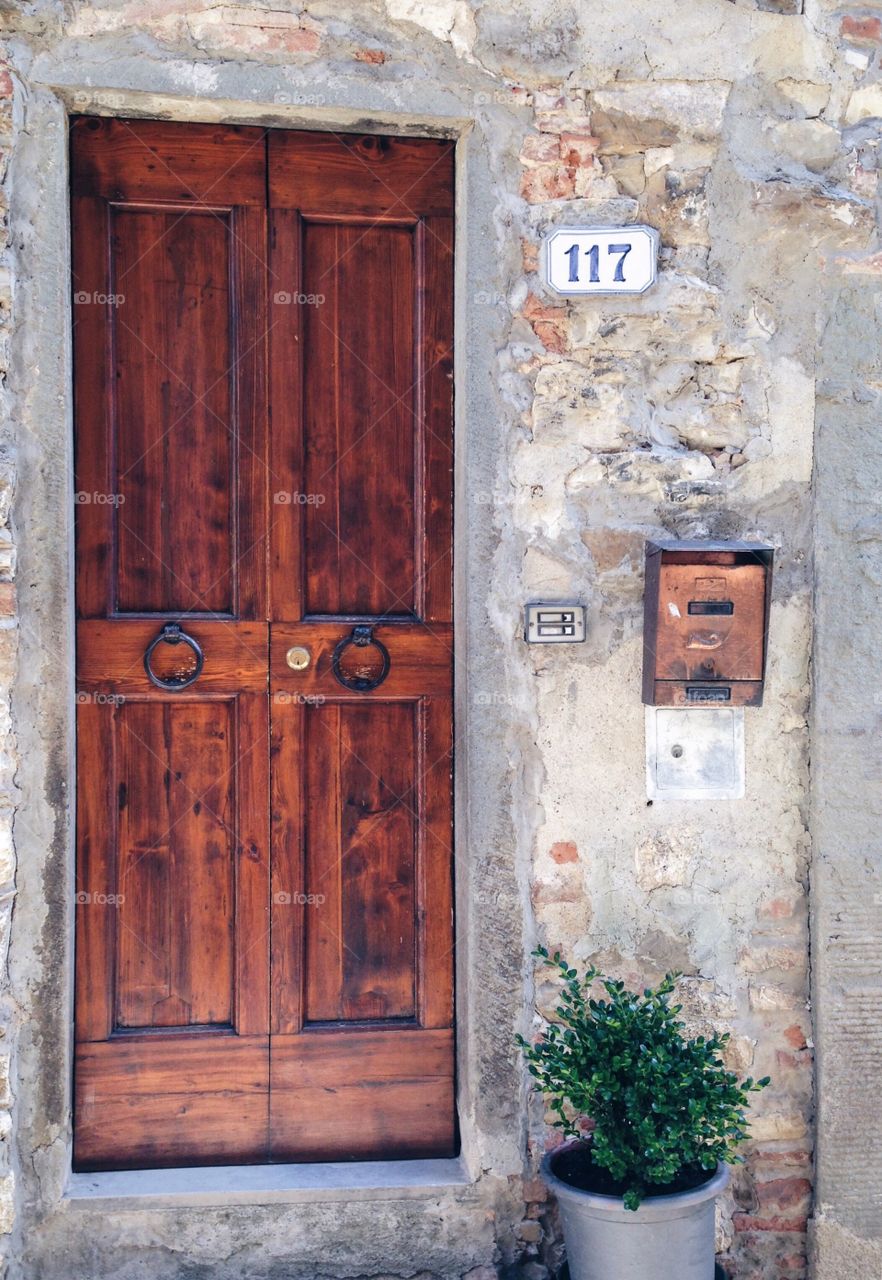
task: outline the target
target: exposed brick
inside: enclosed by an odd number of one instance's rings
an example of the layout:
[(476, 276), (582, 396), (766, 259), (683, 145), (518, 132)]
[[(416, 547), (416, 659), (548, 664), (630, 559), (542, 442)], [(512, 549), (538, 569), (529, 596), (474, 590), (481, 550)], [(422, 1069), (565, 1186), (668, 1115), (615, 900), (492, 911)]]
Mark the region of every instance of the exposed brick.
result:
[(528, 168), (522, 177), (521, 194), (529, 203), (541, 203), (551, 200), (574, 198), (575, 193), (575, 179), (573, 171), (560, 163), (556, 163)]
[(522, 263), (524, 272), (528, 274), (534, 273), (538, 270), (539, 264), (539, 246), (533, 242), (525, 239), (521, 241), (522, 251)]
[(535, 1203), (542, 1203), (548, 1200), (548, 1191), (545, 1182), (540, 1178), (524, 1180), (522, 1189), (523, 1197), (526, 1202)]
[(781, 1254), (777, 1260), (777, 1266), (783, 1271), (789, 1274), (796, 1273), (804, 1271), (807, 1262), (805, 1253), (794, 1253)]
[(523, 314), (546, 349), (561, 354), (568, 349), (568, 315), (566, 307), (540, 302), (534, 295), (529, 294), (523, 308)]
[(550, 853), (551, 858), (558, 864), (574, 863), (578, 861), (578, 849), (575, 843), (571, 841), (558, 841), (551, 846)]
[(599, 143), (597, 139), (593, 137), (570, 133), (563, 133), (560, 139), (560, 157), (569, 166), (575, 167), (582, 166), (593, 166)]
[(872, 43), (878, 43), (882, 38), (882, 19), (878, 16), (871, 16), (850, 14), (843, 17), (841, 21), (840, 30), (842, 37), (852, 41)]
[(555, 163), (561, 156), (561, 140), (555, 135), (534, 133), (526, 136), (523, 142), (520, 154), (520, 159), (522, 163), (529, 165)]
[(787, 919), (794, 915), (796, 906), (795, 900), (788, 898), (778, 897), (763, 904), (758, 913), (759, 918), (776, 920)]
[(355, 51), (354, 58), (359, 61), (370, 64), (379, 65), (385, 63), (387, 55), (382, 50), (376, 49), (360, 49)]
[(735, 1213), (733, 1217), (733, 1224), (736, 1231), (745, 1233), (760, 1232), (805, 1233), (807, 1226), (807, 1217), (789, 1219), (777, 1216), (762, 1218), (743, 1213)]
[(805, 1178), (792, 1177), (757, 1183), (755, 1190), (760, 1213), (764, 1216), (780, 1216), (790, 1218), (808, 1213), (811, 1201), (811, 1183)]

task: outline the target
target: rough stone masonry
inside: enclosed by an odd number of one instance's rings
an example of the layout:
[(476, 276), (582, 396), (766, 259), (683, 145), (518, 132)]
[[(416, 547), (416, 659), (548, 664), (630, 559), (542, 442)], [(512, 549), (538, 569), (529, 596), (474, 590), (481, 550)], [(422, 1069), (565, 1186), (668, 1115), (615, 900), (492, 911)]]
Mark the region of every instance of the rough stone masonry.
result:
[[(882, 483), (878, 165), (882, 114), (882, 4), (805, 0), (618, 0), (309, 0), (94, 0), (5, 0), (2, 96), (3, 243), (0, 280), (3, 427), (0, 448), (0, 894), (3, 958), (0, 1223), (9, 1280), (220, 1280), (242, 1276), (320, 1280), (547, 1280), (562, 1262), (558, 1223), (535, 1171), (550, 1135), (539, 1099), (530, 1097), (512, 1042), (554, 998), (528, 959), (537, 939), (641, 984), (674, 967), (685, 972), (689, 1026), (729, 1030), (732, 1069), (774, 1079), (756, 1103), (752, 1138), (719, 1217), (720, 1264), (737, 1280), (877, 1280), (882, 1273), (882, 976), (882, 660), (877, 628), (882, 575)], [(91, 1207), (69, 1196), (72, 861), (70, 346), (65, 127), (68, 111), (287, 126), (439, 134), (460, 138), (457, 314), (458, 592), (464, 653), (458, 709), (461, 742), (458, 915), (462, 1125), (467, 1184), (349, 1198), (123, 1197)], [(643, 542), (652, 536), (747, 537), (777, 547), (766, 705), (747, 712), (747, 799), (646, 804), (640, 686)], [(562, 301), (543, 288), (538, 267), (542, 234), (557, 224), (654, 225), (662, 243), (659, 284), (642, 298)], [(527, 649), (520, 639), (521, 603), (546, 596), (588, 603), (586, 645)]]

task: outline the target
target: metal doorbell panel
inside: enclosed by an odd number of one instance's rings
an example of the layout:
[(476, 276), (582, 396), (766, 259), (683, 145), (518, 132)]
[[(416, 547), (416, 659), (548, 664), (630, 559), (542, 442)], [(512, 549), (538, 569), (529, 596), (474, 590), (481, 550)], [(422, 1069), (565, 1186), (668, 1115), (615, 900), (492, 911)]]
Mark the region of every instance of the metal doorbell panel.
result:
[(576, 643), (584, 641), (586, 632), (585, 613), (585, 606), (576, 604), (561, 604), (531, 603), (526, 606), (525, 615), (525, 640), (531, 643), (553, 644), (560, 643)]

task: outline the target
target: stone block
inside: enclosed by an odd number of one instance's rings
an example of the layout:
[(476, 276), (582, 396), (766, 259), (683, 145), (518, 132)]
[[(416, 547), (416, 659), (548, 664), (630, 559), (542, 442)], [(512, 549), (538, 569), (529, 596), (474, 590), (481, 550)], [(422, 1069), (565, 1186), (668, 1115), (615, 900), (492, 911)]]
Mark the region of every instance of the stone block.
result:
[(805, 1117), (799, 1113), (772, 1112), (767, 1114), (758, 1114), (754, 1109), (749, 1117), (750, 1139), (754, 1142), (781, 1141), (792, 1141), (803, 1138), (807, 1132), (807, 1123)]
[(615, 450), (623, 448), (629, 437), (627, 396), (619, 380), (603, 381), (583, 366), (572, 362), (560, 362), (541, 367), (536, 379), (533, 412), (533, 428), (537, 438), (550, 437), (559, 441), (572, 440), (592, 449)]
[(817, 119), (783, 121), (775, 125), (770, 132), (770, 142), (777, 153), (813, 171), (820, 172), (830, 167), (836, 160), (842, 147), (841, 138), (839, 131)]
[(882, 83), (877, 82), (859, 87), (854, 91), (849, 99), (845, 114), (845, 123), (850, 126), (867, 119), (877, 119), (882, 118)]
[(694, 835), (680, 834), (671, 831), (647, 837), (637, 847), (635, 855), (637, 882), (646, 893), (665, 887), (671, 888), (689, 883), (694, 875), (698, 851), (698, 843)]
[(241, 6), (226, 6), (188, 15), (188, 24), (191, 35), (196, 44), (208, 51), (219, 53), (235, 52), (237, 57), (273, 56), (283, 57), (301, 54), (315, 54), (321, 46), (321, 30), (314, 21), (283, 9), (258, 9)]
[(0, 1176), (0, 1235), (7, 1235), (11, 1233), (14, 1227), (15, 1217), (15, 1183), (14, 1176), (11, 1172)]
[(824, 111), (830, 99), (830, 85), (786, 77), (776, 82), (776, 87), (785, 99), (808, 117), (816, 117)]
[(596, 91), (592, 96), (591, 105), (593, 129), (600, 141), (600, 152), (622, 155), (670, 145), (682, 137), (700, 140), (713, 140), (719, 135), (730, 86), (722, 81), (646, 81), (618, 82), (613, 86)]
[(623, 156), (608, 156), (605, 167), (607, 172), (622, 193), (635, 198), (641, 195), (645, 188), (646, 182), (646, 175), (643, 156), (638, 154)]
[(457, 56), (464, 56), (470, 52), (476, 37), (476, 25), (471, 5), (465, 0), (385, 0), (388, 15), (395, 20), (410, 22), (422, 28), (439, 41), (449, 42)]

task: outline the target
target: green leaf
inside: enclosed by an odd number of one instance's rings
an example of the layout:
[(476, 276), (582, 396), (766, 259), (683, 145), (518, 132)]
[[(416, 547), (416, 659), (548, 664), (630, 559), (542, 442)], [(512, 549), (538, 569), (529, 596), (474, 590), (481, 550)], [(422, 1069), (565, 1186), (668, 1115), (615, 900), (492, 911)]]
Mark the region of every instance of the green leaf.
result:
[[(729, 1038), (729, 1032), (687, 1039), (677, 1017), (683, 1006), (669, 1004), (681, 974), (668, 974), (656, 988), (644, 987), (642, 995), (627, 990), (624, 983), (588, 967), (581, 976), (557, 951), (552, 958), (541, 946), (533, 953), (553, 969), (562, 985), (555, 1014), (534, 1044), (516, 1036), (530, 1073), (558, 1118), (553, 1124), (569, 1135), (580, 1136), (580, 1118), (593, 1121), (592, 1154), (594, 1162), (624, 1184), (626, 1207), (636, 1210), (650, 1185), (667, 1185), (687, 1166), (712, 1170), (719, 1160), (735, 1163), (734, 1147), (746, 1137), (748, 1095), (769, 1085), (769, 1078), (741, 1081), (726, 1069), (719, 1055)], [(589, 989), (599, 980), (607, 999), (596, 999)]]

